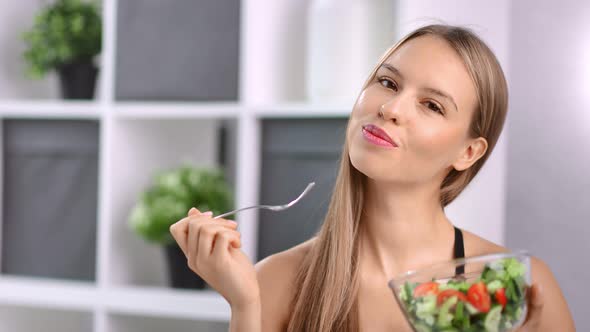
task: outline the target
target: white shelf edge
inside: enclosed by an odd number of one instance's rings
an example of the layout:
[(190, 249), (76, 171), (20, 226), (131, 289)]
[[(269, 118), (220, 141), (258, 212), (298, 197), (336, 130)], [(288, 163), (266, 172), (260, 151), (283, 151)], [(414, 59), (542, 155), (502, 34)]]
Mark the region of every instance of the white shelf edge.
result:
[(349, 116), (353, 106), (348, 104), (338, 103), (318, 103), (296, 102), (291, 103), (280, 103), (272, 105), (260, 105), (251, 107), (258, 118), (274, 118), (297, 117), (347, 117)]
[(111, 113), (115, 118), (122, 119), (180, 119), (203, 118), (238, 118), (241, 113), (252, 113), (259, 118), (270, 118), (305, 117), (311, 118), (322, 117), (348, 117), (353, 106), (342, 104), (318, 104), (302, 102), (269, 104), (270, 105), (246, 105), (239, 102), (201, 102), (197, 101), (177, 102), (142, 101), (121, 101), (110, 104), (103, 104), (98, 101), (77, 101), (61, 100), (39, 101), (20, 101), (0, 101), (0, 118), (45, 118), (68, 119), (100, 119), (103, 112)]
[(95, 283), (89, 282), (14, 276), (0, 276), (0, 305), (19, 306), (33, 308), (41, 308), (91, 313), (100, 310), (107, 314), (118, 314), (148, 317), (190, 319), (194, 320), (225, 321), (230, 320), (230, 308), (224, 298), (216, 292), (211, 290), (182, 290), (166, 288), (127, 286), (98, 287)]
[(16, 305), (28, 307), (38, 307), (54, 309), (63, 309), (77, 311), (85, 311), (92, 312), (96, 305), (97, 286), (90, 282), (62, 280), (56, 280), (28, 277), (6, 276), (0, 276), (0, 303), (3, 305)]
[(102, 111), (101, 106), (95, 101), (67, 101), (61, 100), (43, 101), (0, 101), (0, 118), (46, 118), (69, 119), (100, 119)]
[(146, 101), (131, 101), (129, 102), (115, 102), (112, 106), (112, 113), (114, 117), (126, 119), (160, 119), (164, 118), (168, 119), (181, 118), (237, 118), (240, 113), (244, 110), (244, 106), (237, 102), (168, 102)]
[(141, 316), (150, 316), (162, 318), (180, 318), (197, 320), (220, 321), (229, 321), (230, 317), (230, 307), (222, 296), (214, 291), (206, 290), (182, 290), (141, 287), (110, 287), (105, 290), (106, 294), (105, 299), (105, 308), (108, 314), (134, 315)]

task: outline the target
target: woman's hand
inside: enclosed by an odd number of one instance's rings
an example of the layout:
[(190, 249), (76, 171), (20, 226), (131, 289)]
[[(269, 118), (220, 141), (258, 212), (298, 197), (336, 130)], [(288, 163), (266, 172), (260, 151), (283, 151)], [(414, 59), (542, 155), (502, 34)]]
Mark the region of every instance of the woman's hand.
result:
[(212, 287), (216, 290), (229, 302), (233, 309), (238, 308), (242, 309), (254, 304), (259, 304), (260, 300), (259, 287), (254, 266), (241, 249), (240, 233), (236, 230), (238, 225), (233, 221), (222, 219), (213, 219), (210, 213), (201, 213), (195, 208), (191, 208), (187, 217), (180, 220), (170, 227), (170, 232), (186, 256), (189, 268), (200, 276)]
[(529, 291), (531, 291), (531, 296), (529, 297), (528, 310), (527, 317), (523, 325), (516, 331), (521, 332), (535, 332), (540, 331), (540, 325), (542, 314), (544, 302), (542, 290), (541, 286), (537, 283), (532, 285)]

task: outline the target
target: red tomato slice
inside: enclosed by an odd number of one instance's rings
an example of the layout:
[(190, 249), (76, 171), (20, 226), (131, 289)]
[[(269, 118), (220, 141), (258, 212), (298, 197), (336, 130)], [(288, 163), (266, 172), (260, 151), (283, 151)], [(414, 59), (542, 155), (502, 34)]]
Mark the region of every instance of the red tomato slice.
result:
[(504, 309), (507, 303), (507, 298), (505, 294), (505, 289), (503, 288), (499, 288), (495, 293), (495, 297), (499, 304), (500, 303)]
[(437, 304), (440, 305), (446, 301), (447, 299), (455, 296), (460, 300), (464, 302), (468, 302), (468, 300), (467, 296), (463, 293), (457, 290), (452, 289), (448, 289), (440, 292), (437, 297)]
[(482, 282), (479, 282), (472, 285), (469, 289), (467, 293), (467, 297), (470, 304), (472, 305), (481, 312), (486, 313), (490, 310), (491, 304), (491, 299), (487, 291), (486, 285)]
[(413, 293), (414, 297), (419, 297), (424, 296), (430, 294), (434, 294), (435, 296), (438, 292), (438, 283), (434, 282), (426, 282), (419, 285), (415, 288)]

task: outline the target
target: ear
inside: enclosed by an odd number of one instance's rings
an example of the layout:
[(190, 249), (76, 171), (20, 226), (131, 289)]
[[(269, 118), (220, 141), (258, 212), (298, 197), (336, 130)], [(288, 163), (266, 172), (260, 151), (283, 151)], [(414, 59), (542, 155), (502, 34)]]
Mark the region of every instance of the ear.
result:
[(486, 139), (482, 137), (479, 137), (475, 139), (471, 139), (468, 145), (464, 148), (459, 157), (453, 164), (454, 169), (458, 171), (462, 171), (467, 169), (472, 166), (475, 162), (483, 156), (487, 150), (488, 145)]

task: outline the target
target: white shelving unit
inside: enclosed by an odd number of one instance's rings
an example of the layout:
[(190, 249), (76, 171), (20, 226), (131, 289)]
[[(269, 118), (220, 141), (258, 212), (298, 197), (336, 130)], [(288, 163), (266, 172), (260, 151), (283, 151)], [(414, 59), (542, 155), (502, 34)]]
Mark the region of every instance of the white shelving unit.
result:
[(103, 110), (98, 103), (94, 102), (74, 101), (27, 101), (13, 100), (11, 101), (0, 101), (0, 118), (5, 119), (15, 118), (48, 119), (82, 119), (101, 120)]
[[(0, 100), (0, 119), (26, 119), (97, 120), (100, 128), (99, 147), (96, 282), (87, 282), (14, 276), (0, 276), (0, 318), (5, 307), (7, 319), (14, 316), (11, 309), (24, 317), (32, 314), (58, 318), (62, 322), (48, 320), (43, 323), (47, 330), (80, 330), (98, 332), (139, 331), (162, 331), (157, 326), (162, 325), (169, 331), (209, 330), (211, 325), (227, 323), (230, 317), (230, 307), (219, 294), (211, 290), (179, 290), (166, 287), (166, 271), (163, 249), (145, 243), (127, 229), (126, 218), (137, 195), (149, 182), (154, 171), (175, 166), (181, 161), (189, 161), (207, 166), (214, 159), (208, 138), (214, 137), (219, 120), (234, 120), (237, 126), (236, 206), (258, 204), (261, 119), (292, 117), (347, 117), (352, 105), (312, 105), (302, 102), (280, 101), (265, 105), (258, 104), (241, 88), (237, 102), (182, 102), (116, 101), (114, 95), (117, 0), (103, 0), (103, 51), (100, 58), (100, 77), (98, 82), (96, 99), (91, 101), (39, 100)], [(240, 87), (246, 86), (252, 73), (252, 47), (247, 42), (256, 38), (245, 34), (256, 30), (249, 29), (253, 3), (242, 0), (240, 52)], [(255, 262), (258, 212), (249, 210), (238, 215), (244, 250)], [(40, 326), (19, 318), (8, 324), (15, 331), (34, 331)]]

